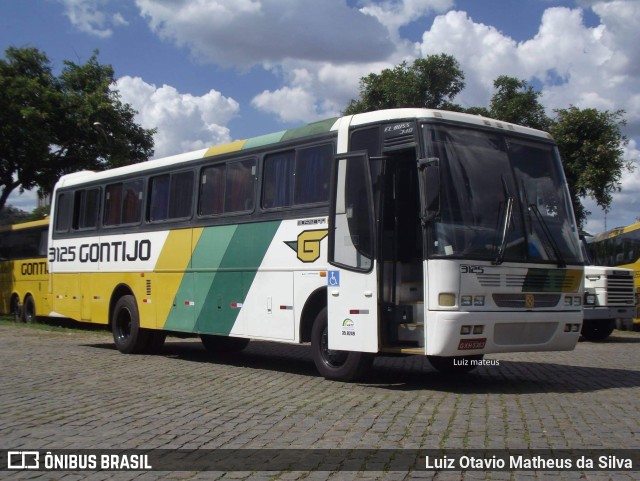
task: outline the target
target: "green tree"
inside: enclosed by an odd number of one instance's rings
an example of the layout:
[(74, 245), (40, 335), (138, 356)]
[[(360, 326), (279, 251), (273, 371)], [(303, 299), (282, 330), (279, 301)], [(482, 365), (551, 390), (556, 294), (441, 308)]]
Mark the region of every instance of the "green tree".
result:
[(348, 115), (381, 109), (409, 107), (417, 107), (443, 109), (460, 110), (460, 107), (452, 103), (453, 98), (465, 87), (464, 75), (456, 59), (449, 55), (441, 54), (415, 60), (411, 66), (405, 61), (391, 69), (385, 69), (379, 74), (372, 73), (360, 79), (360, 100), (351, 100), (344, 113)]
[(45, 161), (49, 154), (48, 148), (53, 138), (53, 128), (54, 122), (52, 116), (56, 115), (58, 101), (55, 89), (55, 79), (52, 74), (47, 57), (36, 49), (17, 49), (10, 47), (6, 52), (7, 60), (0, 60), (0, 189), (0, 210), (5, 205), (8, 197), (16, 189), (32, 189), (36, 184), (38, 164)]
[(628, 142), (627, 137), (621, 132), (626, 123), (623, 110), (612, 112), (606, 111), (602, 112), (592, 108), (580, 109), (571, 105), (568, 109), (554, 110), (557, 116), (551, 127), (550, 131), (558, 145), (562, 159), (576, 216), (581, 228), (589, 213), (582, 204), (580, 198), (590, 196), (605, 210), (609, 210), (612, 200), (612, 193), (620, 190), (620, 181), (624, 171), (630, 171), (634, 168), (631, 163), (624, 160), (624, 147)]
[(6, 51), (6, 59), (0, 59), (0, 189), (0, 209), (4, 205), (11, 192), (18, 188), (22, 190), (38, 187), (45, 195), (51, 192), (55, 183), (61, 175), (85, 169), (100, 170), (147, 160), (153, 153), (153, 129), (143, 129), (134, 122), (135, 112), (130, 105), (122, 102), (116, 88), (113, 67), (99, 64), (96, 51), (86, 63), (81, 65), (66, 60), (60, 75), (56, 77), (45, 54), (34, 48), (19, 49), (11, 47)]
[(491, 99), (489, 113), (491, 117), (508, 122), (547, 131), (551, 124), (551, 119), (546, 115), (545, 110), (539, 100), (541, 93), (534, 90), (526, 81), (502, 75), (498, 77), (494, 82), (494, 87), (496, 92)]

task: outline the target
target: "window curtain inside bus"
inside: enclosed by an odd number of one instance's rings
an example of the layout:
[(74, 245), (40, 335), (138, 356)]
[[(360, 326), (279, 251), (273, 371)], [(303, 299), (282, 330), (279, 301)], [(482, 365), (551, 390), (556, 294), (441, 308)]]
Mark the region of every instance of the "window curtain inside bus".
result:
[(227, 168), (225, 212), (240, 212), (253, 210), (254, 198), (254, 180), (255, 162), (252, 158), (245, 161), (230, 163)]
[(173, 219), (190, 217), (192, 209), (193, 189), (193, 183), (194, 175), (192, 171), (188, 171), (171, 175), (171, 189), (169, 197), (169, 218)]
[(99, 189), (90, 189), (81, 191), (79, 201), (80, 203), (79, 210), (78, 229), (84, 229), (95, 228), (97, 224), (99, 201)]
[(121, 223), (121, 211), (122, 189), (122, 184), (113, 184), (108, 186), (107, 187), (105, 193), (105, 210), (104, 225), (117, 225)]
[(329, 197), (329, 180), (331, 160), (333, 153), (333, 145), (328, 144), (306, 149), (298, 150), (296, 157), (295, 182), (295, 187), (294, 204), (309, 204), (323, 202), (327, 202)]
[(203, 169), (201, 177), (201, 186), (199, 204), (199, 215), (218, 215), (224, 213), (225, 185), (225, 180), (226, 164), (219, 164)]
[(153, 177), (150, 184), (150, 197), (149, 220), (152, 222), (161, 221), (166, 219), (168, 214), (169, 196), (169, 174)]
[(288, 151), (270, 155), (265, 158), (265, 167), (263, 195), (263, 207), (270, 208), (286, 207), (291, 206), (292, 200), (292, 196), (291, 187), (295, 153), (294, 151)]
[(133, 180), (135, 181), (128, 182), (124, 184), (124, 189), (122, 211), (122, 223), (126, 224), (131, 223), (136, 223), (140, 221), (141, 208), (142, 202), (142, 187), (143, 185), (142, 180)]

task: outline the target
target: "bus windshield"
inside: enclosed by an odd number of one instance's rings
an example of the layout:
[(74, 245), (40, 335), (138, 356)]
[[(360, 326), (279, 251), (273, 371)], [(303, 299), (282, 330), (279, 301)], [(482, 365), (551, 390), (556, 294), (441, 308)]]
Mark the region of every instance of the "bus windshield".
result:
[(554, 263), (561, 267), (583, 263), (578, 240), (577, 231), (556, 147), (552, 143), (487, 131), (444, 125), (425, 124), (423, 129), (427, 159), (438, 161), (440, 178), (439, 207), (438, 214), (429, 225), (428, 256), (488, 260), (496, 264), (504, 262), (531, 262)]

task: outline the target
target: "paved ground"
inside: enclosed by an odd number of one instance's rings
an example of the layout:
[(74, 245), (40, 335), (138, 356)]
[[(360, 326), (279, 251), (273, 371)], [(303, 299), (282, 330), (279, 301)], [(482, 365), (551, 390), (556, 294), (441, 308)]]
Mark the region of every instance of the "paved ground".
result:
[[(374, 376), (368, 383), (346, 384), (327, 381), (316, 375), (308, 347), (254, 341), (242, 354), (212, 359), (196, 340), (169, 339), (161, 355), (123, 355), (114, 350), (109, 333), (75, 330), (61, 332), (9, 325), (0, 327), (0, 449), (215, 449), (219, 448), (378, 449), (518, 449), (640, 448), (640, 334), (615, 331), (607, 343), (580, 343), (574, 352), (491, 355), (500, 365), (482, 367), (462, 379), (436, 373), (421, 357), (376, 359)], [(355, 479), (514, 480), (555, 479), (640, 479), (640, 472), (580, 471), (547, 472), (473, 471), (385, 471), (384, 462), (379, 471), (245, 471), (223, 472), (199, 471), (111, 472), (0, 472), (0, 478), (57, 480), (146, 479), (337, 480)]]

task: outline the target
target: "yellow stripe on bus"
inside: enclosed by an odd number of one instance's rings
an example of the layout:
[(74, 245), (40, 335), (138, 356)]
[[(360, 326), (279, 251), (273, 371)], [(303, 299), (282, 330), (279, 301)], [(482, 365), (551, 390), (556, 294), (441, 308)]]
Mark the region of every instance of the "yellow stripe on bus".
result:
[(202, 234), (203, 228), (195, 228), (193, 229), (183, 229), (171, 231), (168, 236), (156, 265), (153, 276), (152, 297), (156, 312), (156, 325), (144, 327), (162, 328), (174, 304), (175, 297), (184, 275), (190, 264), (194, 247)]
[(246, 142), (246, 140), (235, 141), (230, 143), (212, 147), (207, 150), (204, 157), (208, 157), (212, 156), (226, 153), (235, 152), (241, 150)]

